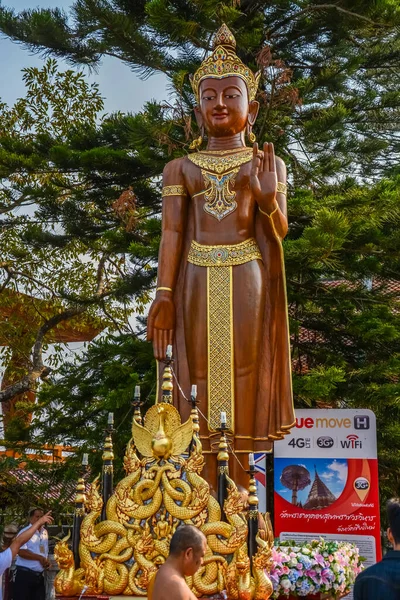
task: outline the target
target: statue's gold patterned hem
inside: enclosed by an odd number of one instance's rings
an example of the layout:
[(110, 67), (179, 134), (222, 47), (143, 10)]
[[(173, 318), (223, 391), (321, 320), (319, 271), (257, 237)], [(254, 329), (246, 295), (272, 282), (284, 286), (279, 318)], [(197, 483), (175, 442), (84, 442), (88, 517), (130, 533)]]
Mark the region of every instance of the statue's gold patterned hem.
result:
[(211, 431), (219, 430), (221, 419), (221, 412), (226, 412), (226, 426), (228, 430), (235, 432), (235, 409), (234, 360), (233, 320), (233, 297), (232, 266), (222, 266), (207, 267), (207, 338), (208, 372), (207, 382), (208, 390), (208, 426)]
[(240, 243), (229, 245), (215, 245), (213, 246), (200, 244), (193, 240), (190, 247), (187, 261), (198, 266), (209, 267), (223, 267), (239, 265), (254, 260), (262, 260), (262, 255), (254, 238), (250, 238)]

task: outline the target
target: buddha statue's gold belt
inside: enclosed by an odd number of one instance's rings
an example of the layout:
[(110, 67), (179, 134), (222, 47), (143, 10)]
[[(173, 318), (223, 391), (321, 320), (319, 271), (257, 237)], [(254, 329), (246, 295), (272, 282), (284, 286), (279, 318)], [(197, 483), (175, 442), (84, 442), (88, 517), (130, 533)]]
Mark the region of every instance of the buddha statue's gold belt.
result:
[(193, 240), (189, 251), (187, 260), (194, 265), (208, 267), (226, 267), (238, 265), (258, 259), (262, 260), (262, 256), (256, 241), (254, 238), (250, 238), (237, 244), (227, 245), (202, 245)]

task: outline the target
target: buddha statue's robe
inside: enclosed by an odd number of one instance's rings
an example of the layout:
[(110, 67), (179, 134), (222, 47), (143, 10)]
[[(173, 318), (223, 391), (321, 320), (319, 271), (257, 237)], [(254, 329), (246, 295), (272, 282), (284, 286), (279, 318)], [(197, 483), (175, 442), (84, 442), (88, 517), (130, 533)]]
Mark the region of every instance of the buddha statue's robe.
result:
[[(271, 451), (271, 443), (289, 432), (295, 421), (292, 398), (287, 304), (282, 244), (275, 225), (276, 212), (269, 216), (260, 214), (249, 185), (251, 162), (242, 164), (235, 178), (234, 187), (236, 207), (220, 220), (207, 210), (204, 179), (200, 168), (186, 157), (170, 162), (164, 174), (163, 186), (182, 185), (187, 194), (176, 231), (183, 231), (183, 241), (179, 262), (179, 271), (173, 297), (176, 309), (176, 324), (173, 343), (174, 369), (183, 392), (189, 399), (191, 384), (197, 384), (201, 439), (207, 460), (207, 478), (211, 482), (216, 480), (216, 457), (209, 454), (218, 450), (219, 434), (216, 430), (220, 412), (228, 412), (228, 439), (241, 463), (247, 468), (247, 453)], [(229, 279), (218, 283), (220, 274), (214, 269), (189, 262), (195, 249), (214, 246), (224, 255), (247, 244), (251, 246), (248, 261), (230, 267)], [(210, 389), (209, 375), (217, 373), (218, 387), (225, 385), (223, 370), (226, 366), (222, 337), (226, 335), (226, 320), (228, 316), (231, 340), (231, 367), (225, 375), (230, 381), (225, 389), (231, 390), (230, 397)], [(191, 406), (174, 385), (174, 403), (184, 420), (189, 417)], [(237, 460), (230, 460), (230, 466), (237, 482), (243, 480)], [(212, 356), (213, 346), (222, 342), (221, 356)], [(166, 197), (163, 201), (164, 216), (174, 198)], [(160, 374), (164, 365), (160, 362)], [(280, 168), (277, 162), (278, 178)]]

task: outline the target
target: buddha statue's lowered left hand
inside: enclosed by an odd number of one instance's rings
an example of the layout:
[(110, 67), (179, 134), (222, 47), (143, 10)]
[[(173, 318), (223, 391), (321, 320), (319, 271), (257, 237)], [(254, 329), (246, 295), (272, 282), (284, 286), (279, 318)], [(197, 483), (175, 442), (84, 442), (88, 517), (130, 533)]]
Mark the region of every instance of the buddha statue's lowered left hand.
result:
[(165, 360), (167, 345), (172, 344), (173, 336), (175, 328), (175, 321), (176, 315), (175, 306), (172, 295), (170, 291), (161, 290), (156, 292), (156, 297), (151, 306), (148, 317), (147, 328), (147, 339), (153, 342), (154, 355), (157, 360)]
[(276, 202), (277, 187), (278, 181), (276, 169), (276, 163), (273, 143), (265, 142), (262, 150), (259, 150), (257, 142), (253, 146), (253, 156), (251, 170), (250, 182), (253, 195), (261, 210), (267, 213), (271, 213), (277, 207)]

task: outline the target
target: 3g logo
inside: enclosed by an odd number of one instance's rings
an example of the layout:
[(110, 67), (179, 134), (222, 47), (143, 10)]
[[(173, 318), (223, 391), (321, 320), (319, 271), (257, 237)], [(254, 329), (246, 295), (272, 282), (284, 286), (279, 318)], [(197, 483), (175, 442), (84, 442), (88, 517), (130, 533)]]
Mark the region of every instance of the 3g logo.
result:
[(328, 436), (322, 436), (317, 439), (317, 446), (320, 448), (332, 448), (334, 445), (334, 439)]

